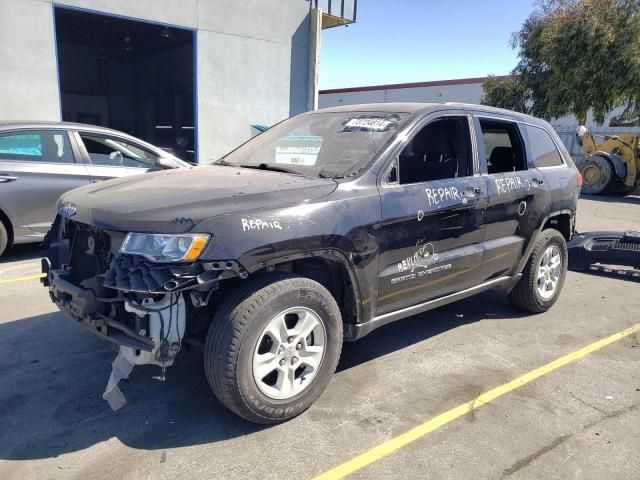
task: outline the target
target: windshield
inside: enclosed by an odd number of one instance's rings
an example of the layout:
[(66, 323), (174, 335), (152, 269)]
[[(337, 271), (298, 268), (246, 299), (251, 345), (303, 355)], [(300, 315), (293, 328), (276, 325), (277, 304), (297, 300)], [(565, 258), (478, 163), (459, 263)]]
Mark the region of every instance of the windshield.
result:
[(409, 117), (408, 113), (372, 112), (322, 112), (300, 115), (286, 120), (265, 131), (214, 163), (243, 167), (263, 168), (290, 172), (303, 175), (338, 178), (354, 174), (368, 164), (371, 159)]

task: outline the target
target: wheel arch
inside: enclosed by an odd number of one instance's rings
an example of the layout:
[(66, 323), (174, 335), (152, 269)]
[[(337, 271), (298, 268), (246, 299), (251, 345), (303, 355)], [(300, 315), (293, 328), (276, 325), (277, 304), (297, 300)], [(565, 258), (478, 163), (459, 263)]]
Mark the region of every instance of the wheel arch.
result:
[(540, 223), (539, 227), (534, 232), (525, 252), (522, 257), (515, 273), (520, 274), (524, 269), (531, 255), (533, 248), (538, 237), (544, 230), (551, 228), (558, 230), (562, 234), (566, 241), (569, 241), (573, 236), (575, 225), (575, 212), (569, 209), (560, 209), (552, 212), (545, 216)]
[(335, 298), (340, 308), (344, 324), (351, 324), (358, 323), (362, 317), (360, 288), (357, 275), (353, 266), (342, 252), (334, 249), (310, 251), (298, 254), (277, 258), (265, 263), (261, 271), (275, 271), (290, 272), (316, 281), (325, 287)]
[(574, 230), (574, 223), (575, 215), (569, 210), (561, 210), (550, 215), (543, 221), (541, 231), (551, 228), (559, 231), (567, 241), (571, 240)]
[(12, 224), (7, 214), (0, 208), (0, 220), (4, 226), (7, 231), (8, 237), (8, 241), (7, 248), (11, 247), (13, 243), (14, 239), (14, 233)]

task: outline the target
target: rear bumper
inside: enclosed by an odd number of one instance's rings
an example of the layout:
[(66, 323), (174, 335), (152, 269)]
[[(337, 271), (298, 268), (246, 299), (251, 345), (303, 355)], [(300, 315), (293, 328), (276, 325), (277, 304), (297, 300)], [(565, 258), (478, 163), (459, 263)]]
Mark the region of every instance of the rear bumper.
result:
[(589, 232), (575, 235), (568, 245), (569, 261), (569, 269), (580, 271), (588, 270), (590, 266), (597, 263), (601, 264), (622, 265), (640, 269), (640, 232)]
[[(48, 288), (51, 299), (62, 312), (66, 313), (74, 319), (81, 325), (87, 328), (106, 342), (121, 346), (125, 346), (144, 351), (152, 351), (154, 345), (152, 339), (140, 335), (123, 323), (102, 313), (104, 302), (95, 296), (92, 290), (83, 288), (68, 281), (69, 273), (67, 269), (52, 269), (50, 261), (46, 258), (42, 258), (42, 271), (45, 275), (40, 281)], [(111, 302), (115, 299), (107, 299)]]

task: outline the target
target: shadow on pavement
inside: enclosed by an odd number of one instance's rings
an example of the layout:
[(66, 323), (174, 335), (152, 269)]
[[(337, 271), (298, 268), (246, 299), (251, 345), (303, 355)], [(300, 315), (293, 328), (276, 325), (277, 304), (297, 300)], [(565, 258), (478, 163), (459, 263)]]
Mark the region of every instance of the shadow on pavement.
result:
[(588, 271), (576, 271), (577, 273), (590, 274), (607, 278), (619, 280), (623, 280), (640, 283), (640, 270), (627, 267), (608, 266), (600, 265), (591, 265)]
[(41, 258), (43, 255), (40, 244), (27, 244), (15, 245), (4, 254), (0, 259), (0, 265), (11, 262), (16, 262)]
[[(130, 378), (120, 384), (129, 404), (113, 413), (101, 396), (106, 385), (115, 352), (91, 334), (72, 322), (61, 313), (56, 312), (6, 323), (0, 326), (0, 367), (0, 459), (20, 460), (54, 457), (65, 453), (79, 451), (114, 437), (131, 448), (150, 450), (204, 444), (247, 435), (265, 428), (248, 423), (227, 410), (217, 400), (207, 384), (200, 351), (187, 351), (167, 372), (167, 382), (161, 383), (151, 378), (159, 373), (158, 367), (144, 366), (135, 368)], [(358, 342), (345, 344), (338, 370), (345, 371), (386, 354), (406, 347), (462, 325), (486, 319), (511, 319), (520, 316), (509, 305), (502, 293), (490, 292), (383, 327)]]
[(582, 199), (601, 202), (606, 203), (627, 204), (631, 204), (640, 205), (640, 194), (637, 189), (634, 193), (628, 194), (625, 196), (620, 195), (616, 196), (600, 195), (589, 195), (581, 194), (580, 198)]

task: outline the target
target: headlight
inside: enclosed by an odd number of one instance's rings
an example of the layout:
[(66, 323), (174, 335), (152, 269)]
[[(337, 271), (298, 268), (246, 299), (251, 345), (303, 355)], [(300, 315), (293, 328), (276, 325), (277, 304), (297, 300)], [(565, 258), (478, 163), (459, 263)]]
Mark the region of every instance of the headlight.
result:
[(121, 253), (140, 255), (154, 262), (181, 262), (179, 261), (191, 262), (196, 260), (204, 249), (211, 235), (203, 234), (156, 234), (136, 233), (132, 232), (127, 234), (123, 243), (120, 249)]

